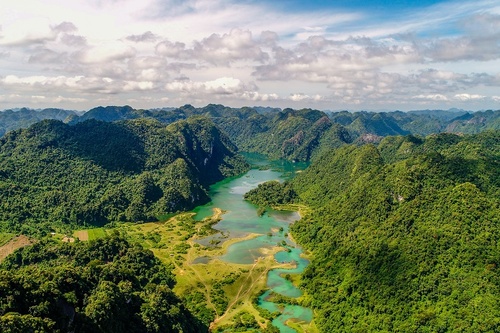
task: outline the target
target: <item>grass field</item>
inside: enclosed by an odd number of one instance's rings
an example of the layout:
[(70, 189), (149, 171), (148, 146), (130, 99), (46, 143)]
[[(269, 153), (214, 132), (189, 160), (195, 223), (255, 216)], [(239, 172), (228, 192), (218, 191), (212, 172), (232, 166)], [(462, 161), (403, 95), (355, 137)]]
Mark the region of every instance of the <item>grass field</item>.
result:
[(110, 229), (98, 228), (93, 228), (91, 229), (79, 230), (74, 232), (74, 237), (77, 238), (82, 241), (92, 240), (105, 237), (107, 234), (108, 230), (112, 230)]
[[(252, 301), (266, 289), (266, 281), (267, 273), (270, 269), (292, 267), (288, 264), (277, 263), (274, 259), (274, 254), (283, 249), (277, 246), (264, 254), (252, 264), (234, 264), (221, 261), (218, 257), (224, 254), (231, 244), (258, 236), (257, 234), (251, 234), (244, 238), (227, 240), (217, 247), (206, 247), (196, 243), (196, 239), (204, 237), (213, 232), (212, 225), (219, 221), (223, 212), (215, 207), (214, 215), (201, 221), (195, 221), (192, 213), (184, 213), (176, 215), (164, 222), (155, 222), (139, 224), (129, 223), (119, 224), (112, 228), (102, 228), (82, 230), (74, 233), (81, 240), (90, 240), (105, 236), (109, 233), (117, 231), (128, 238), (131, 242), (136, 242), (149, 249), (161, 260), (172, 267), (178, 281), (174, 290), (179, 296), (185, 298), (190, 310), (208, 318), (213, 332), (220, 327), (228, 327), (238, 321), (243, 314), (248, 314), (254, 317), (258, 327), (263, 328), (271, 324), (269, 320), (263, 317), (260, 309)], [(291, 323), (298, 332), (318, 332), (313, 323), (305, 325), (300, 323)], [(208, 256), (209, 262), (193, 264), (194, 259)]]
[(97, 228), (95, 229), (88, 229), (87, 231), (88, 235), (88, 239), (91, 240), (99, 238), (102, 238), (106, 236), (106, 230), (102, 228)]

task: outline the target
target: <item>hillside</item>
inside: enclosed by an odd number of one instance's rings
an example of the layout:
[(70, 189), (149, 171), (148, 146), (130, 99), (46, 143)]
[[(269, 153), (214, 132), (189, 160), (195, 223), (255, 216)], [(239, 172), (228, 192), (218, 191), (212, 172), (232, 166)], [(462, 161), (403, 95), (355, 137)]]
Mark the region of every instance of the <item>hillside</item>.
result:
[[(164, 124), (168, 124), (194, 116), (204, 116), (210, 118), (243, 151), (262, 153), (273, 159), (283, 158), (288, 160), (307, 161), (332, 148), (336, 148), (347, 143), (375, 143), (387, 136), (412, 134), (425, 136), (430, 134), (443, 132), (462, 133), (477, 133), (487, 130), (494, 130), (500, 128), (500, 110), (492, 111), (469, 112), (461, 110), (426, 110), (403, 112), (399, 111), (389, 112), (325, 112), (309, 109), (296, 110), (255, 107), (232, 108), (216, 104), (210, 104), (204, 107), (197, 108), (190, 105), (185, 105), (178, 108), (150, 109), (152, 110), (135, 109), (129, 106), (116, 106), (96, 107), (79, 116), (73, 113), (63, 118), (58, 113), (51, 116), (48, 110), (44, 110), (47, 118), (63, 120), (71, 125), (93, 119), (108, 122), (147, 118), (153, 118)], [(14, 117), (9, 121), (10, 127), (3, 131), (24, 127), (39, 120), (42, 113), (24, 110), (25, 119), (16, 122)], [(6, 116), (14, 111), (5, 111)], [(19, 110), (16, 114), (21, 115)]]
[(167, 213), (190, 209), (209, 200), (206, 190), (209, 184), (240, 173), (248, 167), (241, 156), (236, 154), (236, 147), (208, 119), (199, 117), (177, 122), (167, 126), (153, 119), (142, 119), (110, 123), (93, 120), (86, 121), (72, 126), (53, 120), (42, 121), (26, 129), (10, 132), (0, 140), (0, 230), (21, 232), (28, 234), (45, 234), (57, 227), (84, 225), (101, 225), (115, 221), (145, 221), (156, 220)]
[(491, 332), (500, 329), (500, 274), (499, 267), (500, 211), (500, 134), (496, 132), (486, 132), (476, 135), (438, 134), (421, 139), (410, 136), (385, 138), (379, 145), (346, 146), (324, 155), (296, 178), (291, 183), (301, 200), (312, 208), (311, 212), (292, 227), (294, 237), (308, 249), (314, 251), (314, 259), (303, 274), (302, 285), (311, 296), (308, 304), (316, 309), (318, 324), (323, 332)]
[(424, 136), (443, 132), (454, 133), (465, 133), (469, 134), (478, 133), (487, 130), (495, 130), (500, 128), (500, 110), (492, 111), (493, 110), (473, 112), (468, 112), (461, 110), (446, 111), (442, 110), (423, 110), (404, 112), (399, 111), (389, 112), (344, 112), (329, 113), (329, 116), (332, 121), (340, 124), (346, 128), (354, 139), (362, 140), (365, 135), (373, 135), (379, 138), (394, 135), (406, 135), (410, 134)]
[(59, 109), (49, 109), (37, 110), (22, 108), (19, 110), (7, 110), (0, 112), (0, 138), (7, 132), (21, 128), (25, 128), (39, 121), (46, 119), (65, 120), (70, 117), (77, 117), (77, 112)]
[(243, 109), (236, 111), (232, 111), (232, 115), (228, 117), (229, 111), (224, 112), (225, 116), (218, 117), (213, 120), (237, 145), (243, 151), (263, 153), (273, 159), (284, 159), (300, 161), (308, 161), (322, 151), (341, 146), (351, 141), (349, 133), (341, 126), (332, 122), (323, 112), (309, 109), (297, 110), (288, 109), (278, 112), (272, 112), (261, 114), (253, 109)]
[(46, 239), (18, 251), (0, 264), (0, 332), (142, 332), (146, 333), (175, 332), (193, 333), (208, 332), (208, 328), (190, 313), (182, 302), (172, 291), (175, 283), (175, 278), (170, 268), (166, 266), (148, 250), (143, 249), (137, 245), (132, 245), (125, 239), (117, 235), (93, 241), (73, 243), (61, 243)]

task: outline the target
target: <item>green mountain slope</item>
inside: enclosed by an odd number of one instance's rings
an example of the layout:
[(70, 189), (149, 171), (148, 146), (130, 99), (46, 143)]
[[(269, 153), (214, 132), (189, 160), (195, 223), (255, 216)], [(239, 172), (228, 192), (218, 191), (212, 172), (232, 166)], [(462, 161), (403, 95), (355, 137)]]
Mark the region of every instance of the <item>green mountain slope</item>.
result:
[(450, 121), (446, 128), (447, 132), (473, 133), (478, 133), (487, 130), (500, 130), (500, 111), (495, 111), (489, 110), (487, 111), (474, 113), (472, 114), (467, 114), (460, 117), (455, 118)]
[[(44, 118), (40, 118), (41, 112), (32, 111), (20, 112), (6, 111), (0, 113), (0, 119), (8, 119), (8, 127), (0, 128), (0, 135), (9, 130), (27, 126), (41, 119), (51, 118), (65, 121), (71, 125), (93, 119), (109, 122), (147, 118), (152, 118), (166, 124), (194, 116), (207, 116), (243, 151), (263, 153), (274, 159), (281, 158), (304, 161), (319, 155), (323, 152), (350, 142), (367, 143), (379, 142), (382, 138), (387, 136), (412, 134), (425, 136), (430, 134), (443, 132), (466, 133), (478, 133), (482, 131), (498, 129), (500, 120), (500, 110), (494, 111), (490, 110), (471, 113), (463, 110), (425, 110), (405, 112), (398, 111), (390, 112), (322, 112), (317, 110), (305, 109), (300, 110), (263, 108), (255, 107), (232, 108), (221, 105), (213, 104), (198, 108), (188, 104), (178, 108), (153, 109), (149, 110), (135, 109), (129, 106), (115, 106), (97, 107), (79, 116), (73, 112), (68, 116), (61, 117), (63, 110), (44, 110)], [(23, 114), (23, 118), (11, 118)]]
[(208, 332), (208, 328), (190, 313), (182, 302), (172, 291), (175, 280), (170, 268), (166, 267), (152, 252), (130, 244), (123, 238), (115, 236), (88, 242), (66, 243), (55, 242), (47, 239), (20, 250), (5, 259), (0, 266), (0, 331), (5, 332), (175, 332), (193, 333)]
[(309, 305), (316, 309), (318, 324), (322, 332), (491, 332), (500, 330), (500, 250), (498, 243), (500, 236), (500, 134), (496, 132), (486, 132), (472, 136), (459, 136), (451, 134), (441, 134), (422, 139), (411, 137), (386, 138), (378, 145), (346, 146), (323, 156), (292, 181), (292, 185), (303, 201), (314, 209), (292, 227), (294, 237), (307, 248), (314, 251), (314, 259), (303, 275), (302, 284), (310, 296)]
[(2, 229), (20, 231), (25, 233), (50, 232), (54, 225), (100, 225), (114, 221), (138, 221), (155, 220), (166, 213), (189, 209), (208, 201), (206, 189), (209, 184), (240, 173), (248, 167), (242, 157), (236, 154), (236, 147), (208, 119), (198, 117), (166, 126), (153, 119), (141, 119), (115, 123), (109, 123), (91, 120), (71, 126), (58, 121), (44, 121), (36, 124), (27, 129), (8, 133), (0, 142), (0, 225)]
[(62, 121), (70, 117), (77, 117), (76, 112), (59, 109), (44, 109), (39, 111), (25, 108), (15, 111), (11, 110), (7, 110), (0, 112), (0, 138), (7, 132), (21, 128), (25, 128), (39, 121), (46, 119), (54, 119)]
[(241, 150), (262, 153), (272, 158), (277, 159), (281, 158), (290, 160), (307, 161), (320, 152), (320, 151), (340, 146), (350, 141), (349, 133), (341, 126), (332, 122), (323, 112), (309, 109), (298, 110), (286, 109), (277, 113), (260, 114), (250, 108), (245, 114), (234, 117), (224, 117), (214, 120), (218, 126), (228, 134)]

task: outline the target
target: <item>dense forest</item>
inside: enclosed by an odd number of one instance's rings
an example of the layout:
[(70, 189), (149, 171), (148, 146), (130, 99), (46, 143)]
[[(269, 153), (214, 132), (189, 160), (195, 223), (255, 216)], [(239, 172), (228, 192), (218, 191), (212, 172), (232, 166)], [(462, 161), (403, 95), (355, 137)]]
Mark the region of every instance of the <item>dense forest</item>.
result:
[[(500, 110), (492, 111), (467, 112), (460, 110), (427, 110), (404, 112), (399, 111), (389, 112), (325, 112), (309, 109), (300, 110), (263, 108), (255, 107), (232, 108), (221, 105), (210, 104), (204, 107), (196, 108), (190, 105), (186, 105), (176, 108), (153, 109), (149, 110), (135, 109), (129, 106), (117, 106), (97, 107), (79, 115), (73, 112), (64, 118), (54, 116), (52, 108), (37, 112), (32, 110), (24, 109), (15, 112), (10, 110), (0, 113), (0, 120), (5, 119), (10, 130), (23, 127), (40, 119), (53, 118), (73, 124), (93, 119), (108, 122), (145, 118), (153, 118), (164, 124), (169, 124), (179, 120), (202, 115), (209, 118), (243, 151), (262, 153), (273, 159), (283, 158), (289, 160), (306, 161), (314, 158), (329, 150), (350, 142), (367, 143), (379, 142), (384, 136), (413, 134), (424, 136), (435, 133), (446, 132), (467, 133), (471, 134), (489, 130), (500, 130)], [(30, 123), (25, 120), (16, 123), (14, 115), (20, 119), (31, 119)]]
[[(411, 136), (387, 137), (377, 145), (347, 145), (324, 155), (288, 184), (282, 184), (281, 188), (298, 195), (299, 199), (289, 194), (290, 201), (299, 200), (313, 209), (292, 227), (293, 236), (308, 249), (314, 251), (314, 259), (302, 276), (302, 286), (310, 296), (306, 303), (317, 310), (317, 322), (322, 332), (491, 332), (500, 330), (500, 251), (498, 240), (500, 236), (500, 135), (498, 131), (471, 135), (440, 134), (422, 138)], [(262, 185), (246, 197), (262, 205), (273, 204), (267, 196), (269, 187), (276, 191), (276, 186)]]
[(90, 120), (71, 126), (55, 120), (47, 120), (34, 124), (30, 128), (10, 132), (0, 140), (0, 228), (4, 231), (32, 234), (49, 234), (56, 226), (101, 225), (116, 221), (147, 221), (156, 220), (166, 213), (190, 209), (209, 200), (207, 193), (208, 185), (227, 177), (239, 174), (248, 168), (242, 157), (236, 153), (236, 147), (206, 118), (196, 117), (166, 125), (156, 120), (146, 118), (112, 123)]
[(152, 252), (130, 243), (119, 235), (87, 242), (63, 243), (45, 240), (19, 250), (0, 264), (0, 331), (6, 333), (45, 332), (141, 332), (148, 333), (175, 332), (194, 333), (209, 332), (207, 328), (187, 310), (183, 303), (171, 290), (175, 283), (175, 278), (168, 267), (159, 261)]
[[(160, 262), (151, 252), (117, 234), (89, 242), (63, 243), (47, 236), (54, 231), (70, 234), (72, 229), (108, 225), (112, 222), (142, 222), (163, 220), (170, 213), (189, 210), (210, 200), (207, 189), (211, 183), (240, 174), (250, 167), (236, 151), (260, 152), (273, 159), (283, 158), (296, 161), (312, 161), (312, 165), (288, 182), (267, 182), (246, 194), (245, 198), (262, 207), (298, 204), (305, 207), (303, 217), (290, 228), (293, 238), (313, 254), (313, 260), (299, 279), (305, 294), (300, 304), (315, 309), (315, 322), (321, 332), (500, 332), (500, 218), (500, 111), (467, 112), (463, 111), (367, 112), (324, 112), (308, 109), (228, 108), (218, 104), (199, 108), (187, 105), (179, 108), (139, 110), (128, 107), (99, 107), (82, 114), (57, 109), (0, 111), (0, 119), (7, 119), (0, 131), (0, 232), (33, 236), (33, 245), (17, 250), (0, 264), (0, 331), (5, 332), (204, 332), (209, 329), (189, 312), (181, 300), (171, 291), (175, 281), (170, 266)], [(191, 247), (185, 242), (196, 230), (177, 235), (182, 242), (176, 249)], [(184, 257), (172, 253), (178, 265)], [(191, 309), (196, 303), (191, 300), (187, 306)]]

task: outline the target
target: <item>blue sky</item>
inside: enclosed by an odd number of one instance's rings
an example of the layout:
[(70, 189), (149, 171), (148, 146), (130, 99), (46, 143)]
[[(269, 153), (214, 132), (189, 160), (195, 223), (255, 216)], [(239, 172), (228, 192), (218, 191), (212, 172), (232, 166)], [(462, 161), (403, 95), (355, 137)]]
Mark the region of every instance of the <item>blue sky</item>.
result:
[(363, 0), (336, 0), (332, 1), (312, 0), (307, 1), (293, 0), (282, 0), (277, 3), (284, 3), (294, 10), (300, 11), (305, 10), (321, 10), (326, 8), (331, 9), (340, 9), (357, 11), (374, 10), (383, 12), (390, 11), (394, 13), (401, 10), (405, 11), (418, 8), (425, 8), (431, 5), (439, 3), (444, 1), (426, 0), (417, 1), (401, 0), (373, 0), (369, 1)]
[(362, 1), (358, 0), (314, 1), (283, 0), (279, 1), (187, 0), (4, 0), (0, 9), (0, 109), (25, 106), (38, 108), (55, 107), (83, 110), (99, 105), (131, 105), (137, 108), (176, 106), (188, 103), (199, 106), (214, 102), (236, 107), (257, 105), (299, 108), (305, 107), (334, 110), (402, 110), (457, 107), (471, 110), (500, 108), (500, 3), (496, 0), (458, 1)]

